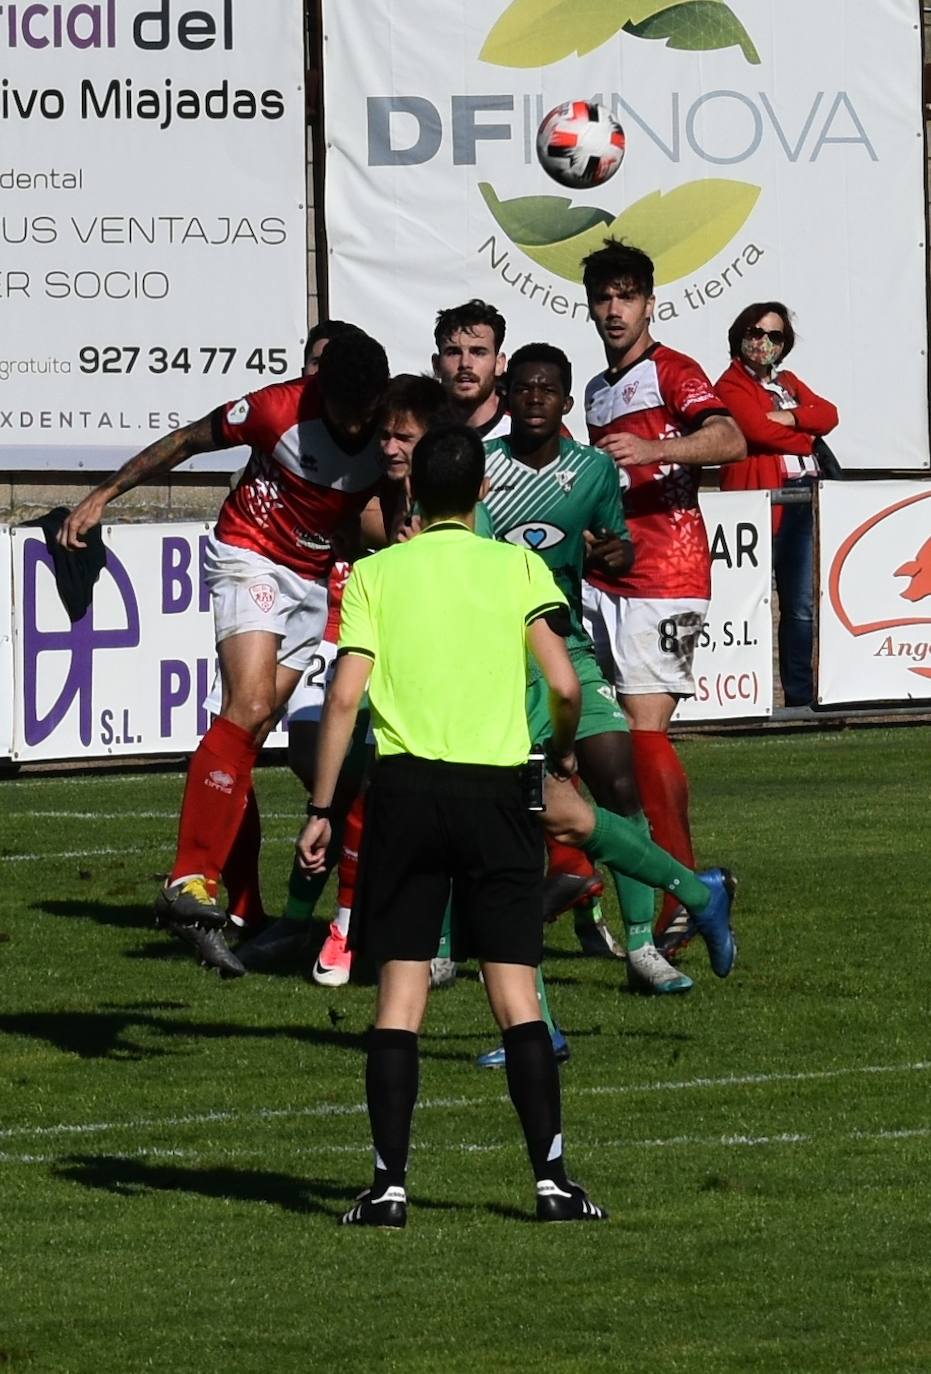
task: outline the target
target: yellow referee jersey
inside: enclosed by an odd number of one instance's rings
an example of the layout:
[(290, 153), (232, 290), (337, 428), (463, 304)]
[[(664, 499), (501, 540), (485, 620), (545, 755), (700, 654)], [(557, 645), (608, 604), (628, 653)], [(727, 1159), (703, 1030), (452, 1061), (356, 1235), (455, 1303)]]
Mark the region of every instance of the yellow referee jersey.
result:
[(354, 567), (343, 596), (339, 652), (370, 657), (373, 665), (368, 690), (379, 757), (402, 754), (457, 763), (514, 766), (525, 762), (531, 743), (526, 719), (527, 628), (534, 620), (567, 603), (542, 559), (532, 551), (478, 537), (460, 522), (442, 520), (416, 537), (359, 561)]

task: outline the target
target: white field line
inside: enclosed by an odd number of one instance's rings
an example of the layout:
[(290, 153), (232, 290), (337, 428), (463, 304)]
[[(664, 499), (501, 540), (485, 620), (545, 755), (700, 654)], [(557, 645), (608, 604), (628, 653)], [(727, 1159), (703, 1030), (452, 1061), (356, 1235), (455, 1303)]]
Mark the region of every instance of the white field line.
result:
[[(759, 1148), (837, 1142), (880, 1142), (931, 1138), (931, 1126), (917, 1128), (868, 1131), (858, 1130), (837, 1134), (812, 1134), (789, 1132), (756, 1136), (683, 1136), (649, 1139), (618, 1139), (596, 1142), (581, 1140), (573, 1141), (574, 1154), (599, 1154), (615, 1150), (722, 1148)], [(250, 1150), (231, 1148), (203, 1150), (139, 1147), (129, 1151), (120, 1150), (108, 1156), (111, 1160), (152, 1159), (176, 1159), (195, 1164), (210, 1161), (264, 1157), (264, 1152), (257, 1148)], [(515, 1141), (483, 1143), (458, 1142), (438, 1145), (414, 1144), (411, 1151), (421, 1154), (460, 1153), (483, 1154), (516, 1149)], [(350, 1145), (339, 1144), (299, 1147), (289, 1153), (296, 1157), (339, 1155), (371, 1155), (371, 1145), (362, 1143)], [(19, 1154), (0, 1152), (0, 1165), (66, 1164), (68, 1157), (55, 1154)]]
[[(249, 1112), (227, 1110), (168, 1117), (85, 1123), (57, 1123), (45, 1126), (21, 1125), (0, 1130), (0, 1140), (19, 1138), (39, 1139), (57, 1136), (77, 1136), (120, 1131), (138, 1132), (143, 1130), (218, 1124), (238, 1124), (251, 1122), (364, 1115), (368, 1111), (365, 1103), (323, 1104), (304, 1107), (264, 1108)], [(809, 1072), (742, 1075), (637, 1084), (607, 1085), (564, 1089), (564, 1097), (579, 1097), (680, 1091), (822, 1081), (852, 1076), (925, 1072), (931, 1069), (931, 1060), (897, 1065), (871, 1065)], [(493, 1097), (425, 1099), (418, 1104), (418, 1110), (479, 1109), (508, 1100), (503, 1093)]]
[[(72, 819), (81, 821), (150, 819), (165, 820), (177, 820), (180, 807), (180, 800), (179, 807), (172, 810), (149, 811), (125, 810), (115, 813), (106, 813), (97, 811), (81, 812), (74, 810), (32, 810), (20, 813), (7, 813), (7, 818), (50, 819)], [(303, 820), (303, 812), (301, 806), (297, 805), (293, 811), (283, 813), (268, 811), (261, 811), (262, 819)]]
[[(50, 861), (133, 855), (138, 854), (138, 841), (134, 841), (122, 847), (104, 847), (88, 849), (45, 853), (19, 853), (0, 855), (0, 862), (6, 863)], [(262, 839), (263, 846), (287, 844), (293, 846), (295, 837), (267, 836)], [(300, 817), (296, 816), (292, 818), (297, 826), (300, 822)]]

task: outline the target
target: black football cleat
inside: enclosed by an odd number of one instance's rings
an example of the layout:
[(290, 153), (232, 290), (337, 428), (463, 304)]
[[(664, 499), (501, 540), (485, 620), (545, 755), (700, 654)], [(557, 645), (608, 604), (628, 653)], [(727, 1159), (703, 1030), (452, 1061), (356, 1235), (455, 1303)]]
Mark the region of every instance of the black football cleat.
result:
[(159, 923), (174, 936), (192, 947), (202, 967), (214, 968), (225, 978), (234, 978), (243, 976), (248, 971), (234, 952), (230, 949), (220, 931), (181, 923), (170, 923), (164, 919)]
[(357, 1198), (353, 1206), (341, 1217), (340, 1224), (346, 1226), (365, 1226), (389, 1230), (400, 1230), (406, 1226), (407, 1214), (407, 1200), (404, 1188), (397, 1186), (389, 1186), (378, 1198), (374, 1197), (372, 1188), (365, 1189)]
[(569, 1182), (568, 1189), (564, 1189), (551, 1180), (539, 1180), (537, 1186), (536, 1220), (546, 1223), (607, 1220), (608, 1215), (605, 1209), (592, 1202), (587, 1193), (579, 1185)]

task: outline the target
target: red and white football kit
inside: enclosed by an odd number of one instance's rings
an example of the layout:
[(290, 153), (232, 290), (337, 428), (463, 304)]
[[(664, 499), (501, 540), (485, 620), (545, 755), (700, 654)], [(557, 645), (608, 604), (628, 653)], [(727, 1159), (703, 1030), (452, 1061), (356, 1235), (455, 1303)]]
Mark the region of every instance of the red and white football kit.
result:
[[(667, 692), (677, 696), (693, 694), (692, 659), (710, 596), (710, 556), (707, 535), (698, 503), (699, 467), (659, 462), (620, 470), (625, 486), (624, 509), (636, 553), (633, 568), (623, 575), (593, 570), (583, 591), (587, 627), (602, 661), (609, 660), (618, 691), (631, 694)], [(621, 371), (599, 373), (586, 387), (585, 408), (591, 443), (616, 432), (652, 441), (681, 437), (695, 431), (709, 416), (729, 414), (706, 375), (694, 360), (663, 345), (654, 343), (637, 361)]]
[(281, 637), (279, 663), (299, 669), (309, 667), (323, 634), (327, 608), (326, 581), (335, 560), (331, 541), (336, 531), (363, 508), (376, 490), (384, 469), (379, 446), (374, 437), (360, 453), (348, 454), (337, 445), (324, 420), (319, 380), (312, 376), (274, 385), (220, 408), (214, 416), (215, 429), (229, 443), (249, 444), (254, 452), (238, 485), (225, 500), (206, 556), (205, 573), (213, 598), (218, 643), (232, 635), (252, 630), (266, 630)]
[[(623, 505), (635, 550), (634, 567), (623, 577), (595, 573), (583, 588), (584, 620), (605, 670), (611, 665), (617, 690), (626, 695), (668, 694), (675, 697), (694, 694), (693, 657), (706, 615), (711, 587), (711, 564), (707, 535), (698, 503), (700, 467), (661, 462), (619, 470), (628, 482)], [(705, 373), (690, 357), (655, 343), (636, 362), (616, 373), (600, 373), (586, 387), (586, 416), (592, 443), (611, 433), (631, 434), (646, 440), (664, 440), (694, 433), (709, 417), (729, 414)], [(654, 839), (686, 866), (695, 867), (688, 814), (689, 782), (666, 730), (631, 729), (636, 783)], [(676, 899), (666, 895), (656, 926), (658, 936), (677, 915)]]

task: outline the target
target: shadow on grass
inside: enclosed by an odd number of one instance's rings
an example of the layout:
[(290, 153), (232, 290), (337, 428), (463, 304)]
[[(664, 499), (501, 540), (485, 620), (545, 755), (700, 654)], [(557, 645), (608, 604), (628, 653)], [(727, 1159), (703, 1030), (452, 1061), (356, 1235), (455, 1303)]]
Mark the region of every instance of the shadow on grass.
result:
[(54, 1170), (56, 1177), (90, 1188), (102, 1190), (123, 1196), (135, 1196), (149, 1191), (186, 1192), (211, 1198), (268, 1204), (299, 1214), (318, 1213), (336, 1218), (346, 1209), (358, 1190), (327, 1180), (309, 1179), (267, 1171), (221, 1167), (198, 1168), (156, 1164), (107, 1155), (72, 1156)]
[[(206, 1197), (276, 1206), (285, 1211), (305, 1215), (314, 1213), (338, 1219), (357, 1196), (360, 1189), (326, 1179), (310, 1179), (266, 1171), (225, 1167), (199, 1168), (159, 1164), (107, 1155), (79, 1155), (68, 1158), (52, 1172), (59, 1179), (126, 1197), (138, 1196), (147, 1192), (186, 1192)], [(471, 1210), (465, 1205), (415, 1197), (410, 1200), (418, 1210), (449, 1212)]]
[[(368, 1031), (321, 1027), (253, 1025), (180, 1019), (159, 1013), (186, 1009), (183, 1003), (156, 1002), (106, 1005), (92, 1011), (28, 1012), (0, 1015), (0, 1034), (27, 1036), (50, 1044), (61, 1051), (89, 1059), (137, 1061), (191, 1051), (191, 1045), (182, 1042), (225, 1040), (280, 1040), (361, 1055), (367, 1049)], [(421, 1046), (422, 1059), (461, 1062), (471, 1057), (461, 1051), (430, 1046)], [(159, 1038), (162, 1044), (140, 1043), (139, 1032)], [(490, 1041), (495, 1031), (490, 1029), (486, 1038)]]
[(92, 920), (97, 924), (126, 929), (154, 928), (153, 906), (134, 903), (68, 899), (70, 900), (50, 900), (31, 904), (30, 909), (37, 912), (66, 919), (81, 919)]

